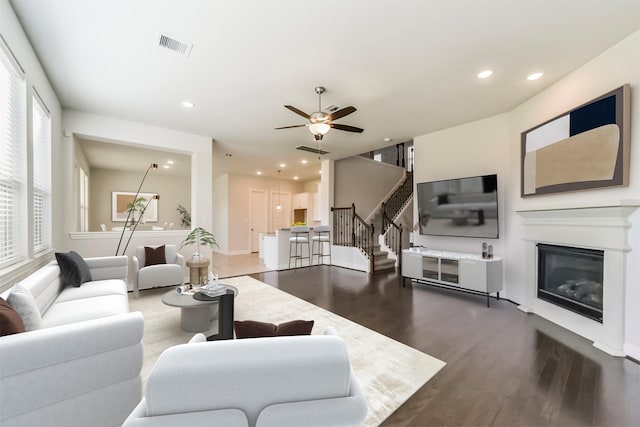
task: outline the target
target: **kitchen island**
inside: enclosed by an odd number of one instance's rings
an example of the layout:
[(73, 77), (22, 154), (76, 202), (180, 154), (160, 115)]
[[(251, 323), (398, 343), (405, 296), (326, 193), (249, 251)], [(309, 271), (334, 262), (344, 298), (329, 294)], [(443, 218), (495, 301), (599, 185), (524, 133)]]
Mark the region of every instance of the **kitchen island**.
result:
[[(261, 235), (262, 241), (262, 250), (259, 255), (264, 261), (267, 268), (277, 270), (285, 270), (289, 268), (289, 240), (291, 233), (289, 228), (279, 228), (273, 233), (266, 233)], [(311, 248), (311, 238), (313, 235), (313, 227), (310, 227), (309, 240), (309, 249), (306, 245), (302, 245), (302, 265), (307, 267), (309, 264), (307, 257)], [(291, 266), (293, 269), (295, 260), (291, 260)], [(300, 260), (297, 260), (297, 267), (301, 266)]]

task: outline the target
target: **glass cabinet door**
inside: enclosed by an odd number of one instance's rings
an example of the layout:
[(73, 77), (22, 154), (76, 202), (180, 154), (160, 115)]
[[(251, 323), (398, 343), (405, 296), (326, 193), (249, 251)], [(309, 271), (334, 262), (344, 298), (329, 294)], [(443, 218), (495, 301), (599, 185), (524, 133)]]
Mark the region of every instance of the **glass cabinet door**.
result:
[(457, 284), (459, 284), (459, 269), (458, 260), (441, 258), (441, 281)]
[(432, 257), (424, 256), (422, 266), (423, 274), (423, 278), (431, 279), (435, 280), (439, 280), (439, 268), (438, 263), (439, 259), (436, 257)]

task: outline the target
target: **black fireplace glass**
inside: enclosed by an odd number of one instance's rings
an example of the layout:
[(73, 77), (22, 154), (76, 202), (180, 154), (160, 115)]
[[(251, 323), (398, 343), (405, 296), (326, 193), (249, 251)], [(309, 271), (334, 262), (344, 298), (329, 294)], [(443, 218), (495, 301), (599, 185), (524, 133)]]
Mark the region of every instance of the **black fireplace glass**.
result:
[(538, 298), (583, 315), (597, 321), (602, 322), (603, 304), (603, 279), (604, 251), (591, 249), (542, 244), (538, 244)]

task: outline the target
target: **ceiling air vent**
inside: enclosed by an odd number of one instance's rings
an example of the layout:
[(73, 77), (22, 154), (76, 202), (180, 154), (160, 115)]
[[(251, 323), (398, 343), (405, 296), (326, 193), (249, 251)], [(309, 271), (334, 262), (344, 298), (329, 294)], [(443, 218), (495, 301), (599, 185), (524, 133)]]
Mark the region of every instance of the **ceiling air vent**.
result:
[(339, 110), (340, 108), (332, 103), (324, 108), (324, 111), (330, 114)]
[(194, 45), (190, 44), (184, 43), (172, 38), (165, 35), (159, 35), (157, 42), (158, 46), (172, 50), (184, 56), (189, 56), (193, 46)]
[(296, 149), (322, 155), (329, 154), (329, 152), (316, 148), (302, 145), (297, 147), (296, 148)]

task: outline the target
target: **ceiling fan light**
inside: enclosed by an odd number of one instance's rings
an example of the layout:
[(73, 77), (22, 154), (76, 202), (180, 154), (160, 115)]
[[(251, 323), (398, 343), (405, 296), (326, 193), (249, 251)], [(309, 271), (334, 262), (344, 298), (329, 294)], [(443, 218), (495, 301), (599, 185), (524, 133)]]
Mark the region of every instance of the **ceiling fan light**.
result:
[(326, 123), (313, 123), (309, 125), (309, 131), (315, 135), (325, 135), (330, 129), (330, 125)]

